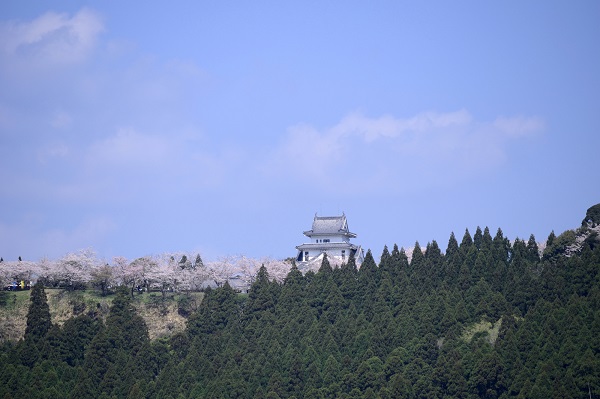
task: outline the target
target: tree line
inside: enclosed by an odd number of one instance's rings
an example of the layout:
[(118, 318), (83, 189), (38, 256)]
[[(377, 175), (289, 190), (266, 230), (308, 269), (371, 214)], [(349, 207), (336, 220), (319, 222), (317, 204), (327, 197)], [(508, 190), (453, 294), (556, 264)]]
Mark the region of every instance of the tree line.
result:
[(200, 255), (180, 252), (146, 256), (131, 260), (121, 257), (114, 257), (111, 263), (97, 257), (93, 250), (86, 249), (73, 253), (69, 253), (57, 260), (43, 259), (39, 261), (0, 261), (0, 282), (4, 288), (13, 282), (28, 282), (40, 279), (49, 287), (63, 288), (71, 290), (90, 288), (99, 289), (104, 296), (112, 289), (119, 286), (128, 286), (132, 292), (137, 289), (165, 291), (188, 291), (199, 290), (209, 285), (218, 286), (235, 276), (248, 287), (254, 279), (261, 265), (265, 265), (274, 278), (283, 281), (291, 266), (291, 262), (269, 258), (256, 259), (243, 256), (228, 256), (204, 263)]

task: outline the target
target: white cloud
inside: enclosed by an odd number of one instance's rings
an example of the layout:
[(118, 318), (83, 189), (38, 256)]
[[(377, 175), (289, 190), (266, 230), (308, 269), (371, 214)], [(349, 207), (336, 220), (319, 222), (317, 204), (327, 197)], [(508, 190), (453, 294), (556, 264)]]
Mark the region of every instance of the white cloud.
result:
[(510, 136), (521, 136), (533, 133), (534, 132), (542, 130), (544, 127), (544, 123), (542, 119), (537, 117), (498, 117), (493, 123), (494, 127), (500, 131)]
[(51, 64), (68, 64), (83, 61), (94, 46), (98, 35), (105, 29), (100, 17), (96, 12), (84, 8), (71, 17), (62, 13), (49, 12), (29, 22), (11, 21), (0, 24), (0, 48), (5, 56), (21, 58), (34, 63)]
[(445, 113), (425, 112), (417, 115), (411, 118), (402, 119), (387, 115), (377, 118), (369, 118), (359, 113), (353, 113), (345, 117), (335, 126), (330, 130), (332, 135), (339, 136), (354, 134), (360, 135), (368, 142), (375, 140), (382, 137), (397, 137), (405, 133), (414, 132), (424, 132), (441, 128), (448, 128), (454, 126), (465, 126), (469, 124), (472, 119), (469, 113), (465, 110), (460, 110), (455, 112)]
[(188, 130), (175, 128), (168, 132), (147, 133), (133, 128), (120, 128), (114, 135), (101, 139), (82, 149), (80, 156), (81, 162), (84, 167), (76, 186), (64, 186), (63, 197), (79, 198), (83, 195), (87, 198), (109, 195), (108, 201), (137, 200), (151, 196), (155, 198), (172, 196), (168, 192), (187, 193), (195, 193), (207, 188), (222, 187), (237, 179), (246, 155), (233, 147), (211, 149), (208, 142), (198, 134)]
[[(340, 138), (337, 134), (322, 134), (312, 127), (305, 125), (300, 125), (289, 128), (286, 141), (275, 156), (275, 163), (290, 166), (296, 166), (298, 174), (305, 173), (314, 177), (323, 176), (334, 162), (340, 162), (343, 155), (346, 150), (346, 142)], [(277, 173), (279, 166), (275, 165), (273, 172)]]
[(289, 129), (280, 147), (276, 149), (268, 168), (273, 173), (283, 175), (305, 185), (319, 185), (323, 188), (332, 187), (339, 190), (335, 183), (360, 179), (364, 187), (376, 187), (398, 180), (403, 180), (409, 184), (443, 184), (479, 174), (488, 169), (502, 164), (506, 159), (510, 141), (544, 128), (543, 120), (535, 117), (502, 117), (490, 122), (476, 120), (465, 109), (448, 113), (425, 112), (406, 118), (398, 118), (389, 115), (373, 118), (355, 112), (344, 117), (333, 127), (319, 130), (309, 125), (295, 126)]
[(120, 128), (115, 135), (101, 140), (92, 145), (89, 152), (88, 163), (110, 166), (138, 165), (142, 166), (155, 165), (160, 165), (166, 162), (173, 153), (173, 141), (164, 136), (143, 134), (131, 128)]

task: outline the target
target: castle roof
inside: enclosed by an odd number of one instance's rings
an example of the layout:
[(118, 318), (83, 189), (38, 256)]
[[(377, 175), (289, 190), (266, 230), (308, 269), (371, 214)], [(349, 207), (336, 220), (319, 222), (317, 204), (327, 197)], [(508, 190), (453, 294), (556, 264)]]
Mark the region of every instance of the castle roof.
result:
[(303, 232), (305, 233), (303, 234), (309, 237), (316, 235), (343, 235), (349, 237), (356, 237), (356, 234), (350, 232), (345, 214), (338, 216), (324, 216), (320, 217), (315, 214), (311, 230)]
[(295, 247), (299, 250), (309, 250), (324, 251), (334, 249), (350, 249), (355, 250), (359, 248), (357, 245), (349, 243), (343, 242), (331, 242), (329, 243), (305, 243)]

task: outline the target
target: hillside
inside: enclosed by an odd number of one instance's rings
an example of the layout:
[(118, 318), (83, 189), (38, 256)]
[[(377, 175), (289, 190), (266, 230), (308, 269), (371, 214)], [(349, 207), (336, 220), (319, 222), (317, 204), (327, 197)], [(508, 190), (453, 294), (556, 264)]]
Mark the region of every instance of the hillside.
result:
[(301, 273), (295, 266), (281, 284), (262, 267), (248, 295), (239, 295), (227, 284), (215, 290), (208, 289), (197, 309), (189, 314), (184, 330), (153, 341), (140, 312), (161, 297), (139, 296), (132, 300), (126, 290), (113, 295), (109, 312), (86, 312), (65, 320), (61, 327), (48, 323), (61, 315), (50, 315), (53, 293), (38, 285), (31, 291), (32, 302), (23, 341), (5, 344), (0, 353), (0, 397), (143, 398), (348, 398), (600, 398), (600, 253), (594, 220), (585, 219), (581, 228), (549, 236), (541, 257), (534, 236), (527, 241), (507, 239), (499, 228), (493, 237), (487, 228), (477, 229), (473, 237), (467, 230), (459, 242), (452, 233), (444, 252), (434, 240), (423, 249), (416, 245), (410, 262), (402, 248), (383, 249), (378, 265), (369, 250), (359, 270), (352, 259), (340, 268), (332, 268), (325, 256), (318, 272)]
[[(142, 316), (148, 327), (150, 339), (167, 337), (184, 330), (187, 313), (195, 310), (202, 300), (203, 293), (191, 293), (187, 295), (169, 295), (163, 304), (159, 293), (138, 294), (132, 302), (138, 313)], [(93, 290), (83, 291), (68, 291), (61, 289), (46, 289), (52, 323), (62, 326), (65, 321), (78, 315), (88, 313), (104, 319), (108, 314), (114, 295), (101, 296), (99, 292)], [(5, 296), (6, 305), (0, 307), (0, 341), (16, 341), (24, 337), (26, 325), (26, 318), (29, 305), (30, 291), (21, 291), (19, 292), (5, 292), (0, 294)]]

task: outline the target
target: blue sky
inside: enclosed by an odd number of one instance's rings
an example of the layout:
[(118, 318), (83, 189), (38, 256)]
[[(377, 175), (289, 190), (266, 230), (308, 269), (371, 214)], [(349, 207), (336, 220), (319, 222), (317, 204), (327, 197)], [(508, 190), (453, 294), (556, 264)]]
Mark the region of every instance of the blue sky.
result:
[(199, 251), (206, 259), (236, 254), (282, 258), (295, 255), (295, 246), (305, 241), (302, 231), (310, 229), (313, 216), (347, 213), (350, 229), (359, 235), (355, 241), (379, 256), (384, 244), (408, 247), (435, 239), (444, 250), (452, 230), (460, 240), (465, 229), (489, 226), (493, 235), (499, 226), (509, 238), (534, 236), (542, 242), (552, 230), (558, 233), (578, 226), (588, 207), (600, 202), (598, 154), (600, 147), (600, 3), (596, 2), (366, 2), (134, 2), (26, 1), (0, 5), (0, 254), (5, 260), (53, 258), (90, 246), (106, 259), (119, 255), (129, 258), (172, 251)]

